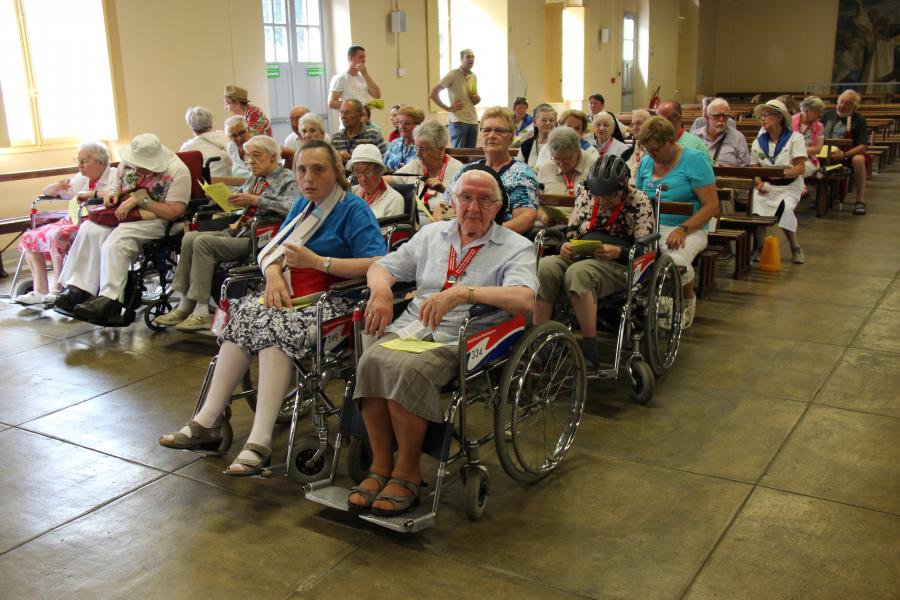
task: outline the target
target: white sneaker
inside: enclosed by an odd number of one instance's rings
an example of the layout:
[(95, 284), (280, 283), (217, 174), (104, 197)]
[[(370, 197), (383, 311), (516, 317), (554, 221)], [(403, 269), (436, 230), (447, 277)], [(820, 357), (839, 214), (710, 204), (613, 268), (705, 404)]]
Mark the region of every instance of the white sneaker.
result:
[(684, 299), (685, 305), (683, 312), (683, 323), (682, 328), (685, 329), (689, 328), (693, 323), (696, 311), (696, 296), (694, 297)]
[(16, 302), (25, 305), (31, 305), (43, 303), (45, 298), (45, 294), (42, 294), (33, 290), (16, 298)]
[(52, 292), (45, 295), (43, 301), (46, 304), (54, 304), (58, 296), (58, 292)]

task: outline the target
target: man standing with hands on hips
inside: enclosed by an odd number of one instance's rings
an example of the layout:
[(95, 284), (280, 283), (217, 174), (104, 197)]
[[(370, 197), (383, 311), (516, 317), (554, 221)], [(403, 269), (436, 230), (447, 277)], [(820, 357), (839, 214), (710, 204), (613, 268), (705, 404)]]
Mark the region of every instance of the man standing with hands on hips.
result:
[[(478, 116), (475, 109), (475, 105), (479, 104), (481, 99), (477, 92), (477, 79), (472, 69), (475, 58), (474, 52), (470, 49), (465, 49), (460, 52), (460, 67), (449, 72), (435, 85), (430, 94), (431, 99), (441, 108), (449, 112), (449, 129), (452, 146), (456, 148), (475, 148), (478, 130)], [(441, 89), (447, 89), (450, 100), (450, 106), (443, 103), (439, 96)]]

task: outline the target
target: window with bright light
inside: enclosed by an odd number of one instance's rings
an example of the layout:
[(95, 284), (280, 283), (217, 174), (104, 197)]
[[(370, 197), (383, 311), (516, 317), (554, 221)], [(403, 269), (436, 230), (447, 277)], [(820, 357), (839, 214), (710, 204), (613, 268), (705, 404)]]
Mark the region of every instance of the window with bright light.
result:
[(625, 17), (623, 24), (623, 50), (622, 59), (628, 61), (634, 60), (635, 34), (635, 20), (631, 17)]
[(84, 138), (117, 139), (118, 135), (102, 0), (0, 0), (0, 82), (3, 88), (4, 110), (12, 146), (30, 146), (66, 142)]
[[(291, 63), (292, 45), (294, 60), (299, 63), (322, 63), (322, 30), (319, 0), (261, 0), (262, 4), (265, 45), (265, 59), (267, 63)], [(293, 38), (289, 35), (293, 30)]]

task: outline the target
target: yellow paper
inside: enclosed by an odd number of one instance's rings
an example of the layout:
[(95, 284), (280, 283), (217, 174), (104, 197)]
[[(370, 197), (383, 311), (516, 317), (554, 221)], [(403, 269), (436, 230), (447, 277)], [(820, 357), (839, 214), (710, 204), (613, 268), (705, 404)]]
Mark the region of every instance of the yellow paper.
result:
[[(294, 309), (299, 309), (308, 307), (317, 302), (323, 293), (321, 292), (315, 293), (300, 297), (294, 298), (291, 301), (291, 307)], [(265, 304), (265, 296), (260, 296), (258, 300), (259, 304)]]
[(372, 98), (367, 104), (370, 106), (379, 110), (383, 110), (385, 106), (384, 100), (380, 98)]
[[(415, 199), (420, 212), (428, 216), (430, 220), (430, 222), (434, 222), (435, 220), (433, 216), (425, 205), (421, 198), (416, 194)], [(434, 197), (437, 198), (437, 196)]]
[(591, 254), (599, 247), (603, 246), (603, 242), (598, 240), (572, 240), (571, 243), (573, 252), (576, 254), (583, 254), (581, 255)]
[(817, 158), (827, 158), (828, 156), (828, 150), (829, 146), (823, 145), (817, 155), (816, 154)]
[(214, 184), (210, 184), (204, 181), (199, 181), (204, 192), (220, 206), (225, 212), (233, 212), (239, 208), (235, 206), (228, 199), (233, 195), (233, 191), (226, 185), (220, 182)]
[(430, 342), (416, 339), (394, 339), (380, 344), (384, 347), (389, 349), (414, 353), (421, 353), (433, 349), (442, 347), (444, 344), (434, 342)]

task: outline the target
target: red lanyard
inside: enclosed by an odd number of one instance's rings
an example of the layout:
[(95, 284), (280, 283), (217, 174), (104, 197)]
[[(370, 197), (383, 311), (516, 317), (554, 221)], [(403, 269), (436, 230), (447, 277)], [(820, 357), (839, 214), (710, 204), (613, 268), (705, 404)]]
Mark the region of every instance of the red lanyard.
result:
[(682, 128), (676, 137), (676, 142), (680, 139), (685, 132), (685, 130), (686, 129)]
[(610, 136), (610, 138), (607, 142), (603, 147), (603, 148), (599, 150), (599, 157), (603, 157), (606, 152), (611, 144), (614, 138)]
[(251, 193), (255, 195), (259, 195), (269, 187), (269, 183), (263, 178), (259, 178), (254, 184)]
[(575, 193), (574, 189), (575, 185), (575, 178), (574, 176), (570, 178), (565, 174), (567, 173), (562, 173), (562, 175), (567, 193), (569, 197), (573, 197), (574, 199)]
[(381, 197), (386, 190), (386, 185), (383, 180), (382, 180), (379, 186), (371, 196), (367, 195), (364, 190), (362, 196), (362, 197), (370, 206), (378, 199)]
[[(611, 226), (615, 223), (624, 206), (625, 200), (625, 194), (624, 191), (618, 204), (614, 208), (610, 216), (603, 227), (603, 229), (609, 231)], [(596, 224), (599, 213), (600, 203), (600, 199), (595, 197), (589, 229), (589, 231), (594, 231), (596, 228)]]
[(449, 253), (447, 275), (442, 291), (450, 288), (461, 278), (477, 253), (483, 248), (484, 244), (470, 248), (466, 253), (461, 263), (457, 266), (457, 254), (454, 247), (451, 244)]
[[(438, 179), (443, 182), (445, 173), (445, 170), (449, 160), (449, 156), (445, 154), (442, 160), (440, 172)], [(435, 195), (435, 191), (430, 189), (423, 193), (422, 198), (428, 207), (429, 205), (429, 201), (431, 197)], [(423, 175), (426, 179), (430, 178), (428, 170), (422, 162)]]

